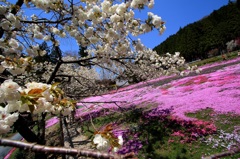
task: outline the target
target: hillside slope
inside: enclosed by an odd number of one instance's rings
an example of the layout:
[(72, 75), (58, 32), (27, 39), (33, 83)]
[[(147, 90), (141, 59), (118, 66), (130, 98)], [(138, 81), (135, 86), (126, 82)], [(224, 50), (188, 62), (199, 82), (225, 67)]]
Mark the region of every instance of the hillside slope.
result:
[(183, 114), (189, 112), (193, 112), (201, 109), (210, 108), (225, 113), (230, 112), (240, 114), (239, 104), (240, 88), (239, 84), (240, 72), (240, 63), (239, 65), (240, 58), (236, 58), (236, 59), (203, 66), (203, 70), (201, 74), (196, 75), (191, 75), (187, 77), (169, 76), (171, 77), (162, 77), (158, 79), (140, 83), (123, 88), (105, 95), (86, 98), (78, 103), (78, 105), (85, 105), (76, 111), (76, 117), (85, 118), (83, 117), (89, 114), (97, 114), (104, 109), (118, 109), (120, 104), (121, 108), (137, 107), (142, 107), (149, 106), (149, 104), (154, 105), (155, 111), (161, 111), (165, 109), (171, 109), (171, 115), (187, 120), (190, 119)]
[(167, 52), (173, 53), (179, 51), (182, 55), (188, 61), (192, 61), (200, 58), (201, 59), (207, 58), (209, 52), (214, 52), (214, 54), (219, 54), (226, 51), (226, 43), (232, 40), (236, 39), (240, 37), (240, 8), (234, 3), (230, 3), (229, 5), (221, 7), (219, 10), (214, 11), (209, 15), (198, 21), (188, 25), (186, 27), (182, 28), (175, 34), (166, 39), (166, 40), (154, 48), (158, 54), (164, 54)]

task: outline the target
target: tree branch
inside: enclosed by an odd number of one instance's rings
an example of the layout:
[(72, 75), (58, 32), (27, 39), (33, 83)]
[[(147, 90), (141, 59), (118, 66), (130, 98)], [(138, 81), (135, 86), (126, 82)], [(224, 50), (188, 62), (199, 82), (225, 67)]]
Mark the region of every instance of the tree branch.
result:
[(62, 63), (62, 61), (58, 61), (56, 66), (55, 66), (54, 70), (51, 75), (47, 82), (47, 84), (51, 84), (54, 79), (55, 78), (58, 71)]
[(87, 62), (96, 58), (98, 57), (91, 57), (89, 58), (81, 59), (77, 60), (65, 61), (61, 61), (65, 64), (70, 64), (68, 63), (72, 64), (70, 63), (76, 63), (80, 65), (84, 65), (80, 63)]
[[(25, 2), (22, 0), (18, 0), (15, 5), (11, 11), (12, 14), (16, 15), (19, 10), (23, 4)], [(1, 39), (4, 33), (4, 31), (2, 27), (0, 27), (0, 37)]]
[(68, 148), (60, 147), (53, 147), (35, 144), (36, 143), (28, 143), (20, 141), (11, 140), (7, 139), (0, 139), (0, 145), (6, 146), (10, 146), (20, 148), (27, 149), (35, 152), (50, 153), (55, 153), (68, 155), (77, 156), (83, 156), (96, 158), (103, 159), (117, 159), (128, 158), (132, 158), (134, 157), (134, 153), (130, 153), (125, 155), (121, 155), (110, 153), (103, 153), (96, 151), (87, 150), (79, 149)]
[(38, 21), (33, 21), (25, 20), (21, 20), (22, 23), (30, 23), (33, 24), (31, 23), (36, 24), (43, 23), (47, 24), (45, 23), (52, 24), (58, 24), (66, 21), (71, 20), (72, 17), (67, 17), (69, 18), (65, 18), (60, 20), (53, 21), (46, 19), (38, 19)]

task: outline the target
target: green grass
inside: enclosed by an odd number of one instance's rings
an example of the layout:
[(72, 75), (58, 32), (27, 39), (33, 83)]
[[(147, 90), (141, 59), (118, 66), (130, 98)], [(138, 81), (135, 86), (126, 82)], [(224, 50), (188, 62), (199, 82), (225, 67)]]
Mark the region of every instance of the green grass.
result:
[[(87, 133), (87, 136), (94, 132), (95, 131), (94, 127), (98, 129), (104, 125), (106, 125), (112, 122), (121, 123), (123, 123), (122, 126), (129, 126), (133, 124), (137, 124), (140, 114), (141, 112), (142, 114), (141, 108), (133, 108), (130, 110), (125, 110), (123, 114), (123, 112), (113, 112), (107, 115), (98, 117), (93, 119), (92, 120), (92, 124), (90, 121), (83, 124), (82, 123), (82, 127), (85, 133)], [(145, 107), (148, 108), (148, 107), (149, 106)], [(92, 126), (89, 126), (90, 125)]]
[[(216, 56), (209, 58), (199, 61), (194, 62), (190, 64), (191, 66), (198, 65), (196, 66), (201, 66), (207, 64), (211, 64), (211, 63), (223, 61), (222, 55), (218, 55), (220, 56)], [(229, 60), (237, 57), (238, 56), (238, 52), (237, 54), (238, 51), (234, 51), (226, 54), (227, 58), (227, 60)]]
[[(219, 131), (217, 133), (210, 136), (211, 137), (218, 140), (219, 141), (227, 144), (225, 141), (221, 140), (219, 140), (219, 136), (222, 134), (219, 132), (223, 131), (227, 133), (233, 133), (234, 129), (234, 126), (240, 126), (240, 117), (239, 115), (235, 115), (231, 113), (225, 114), (220, 114), (215, 112), (211, 109), (205, 109), (192, 113), (187, 113), (186, 115), (190, 117), (196, 118), (202, 120), (208, 121), (212, 121), (216, 126)], [(204, 144), (202, 149), (199, 150), (203, 152), (208, 152), (208, 155), (221, 152), (226, 151), (226, 148), (219, 146), (216, 148), (212, 148), (213, 144), (208, 145)], [(226, 157), (221, 158), (223, 159), (233, 159), (240, 158), (240, 153), (239, 153), (232, 156)]]
[(230, 113), (226, 114), (220, 114), (213, 111), (212, 109), (208, 108), (209, 109), (204, 109), (196, 112), (194, 113), (188, 113), (186, 114), (187, 116), (203, 120), (208, 121), (213, 121), (217, 128), (223, 130), (227, 132), (232, 132), (234, 130), (234, 126), (240, 126), (240, 117), (239, 115), (235, 115)]
[(164, 159), (199, 159), (204, 155), (206, 154), (207, 155), (213, 154), (221, 151), (212, 150), (211, 148), (205, 146), (207, 145), (203, 144), (202, 144), (198, 142), (194, 142), (187, 144), (183, 144), (176, 142), (174, 143), (168, 144), (166, 143), (162, 145), (157, 149), (153, 152), (151, 154), (143, 153), (139, 158), (143, 159), (145, 158)]
[(206, 108), (208, 109), (204, 109), (193, 113), (187, 113), (186, 115), (189, 117), (195, 118), (207, 121), (210, 121), (211, 117), (211, 113), (215, 112), (210, 108)]
[(25, 150), (17, 148), (11, 155), (9, 158), (10, 159), (35, 159), (35, 157), (34, 152), (32, 152)]
[[(171, 119), (167, 114), (162, 116), (149, 119), (144, 117), (145, 113), (150, 110), (151, 105), (148, 103), (145, 110), (143, 107), (134, 108), (120, 112), (122, 113), (117, 112), (104, 116), (98, 117), (93, 119), (94, 127), (99, 128), (104, 125), (115, 122), (118, 123), (121, 128), (125, 129), (129, 128), (130, 131), (125, 139), (125, 143), (129, 140), (136, 140), (136, 138), (132, 137), (136, 134), (139, 134), (137, 140), (142, 143), (142, 147), (138, 153), (138, 158), (141, 159), (151, 158), (154, 159), (200, 159), (203, 155), (207, 156), (225, 151), (227, 150), (223, 147), (213, 148), (211, 144), (207, 144), (202, 140), (210, 136), (218, 138), (219, 134), (218, 133), (200, 137), (195, 140), (188, 142), (182, 142), (184, 138), (188, 138), (191, 132), (189, 129), (193, 128), (194, 125), (188, 124), (183, 125), (183, 124)], [(213, 122), (219, 130), (223, 130), (227, 132), (232, 132), (235, 126), (240, 124), (240, 116), (229, 114), (219, 114), (215, 113), (212, 109), (206, 109), (191, 113), (185, 114), (190, 117), (196, 118), (204, 121)], [(87, 135), (91, 138), (93, 137), (94, 129), (90, 122), (81, 126)], [(184, 137), (172, 136), (171, 133), (180, 131), (186, 134)], [(240, 154), (236, 154), (236, 155), (228, 157), (222, 158), (224, 159), (239, 158)]]

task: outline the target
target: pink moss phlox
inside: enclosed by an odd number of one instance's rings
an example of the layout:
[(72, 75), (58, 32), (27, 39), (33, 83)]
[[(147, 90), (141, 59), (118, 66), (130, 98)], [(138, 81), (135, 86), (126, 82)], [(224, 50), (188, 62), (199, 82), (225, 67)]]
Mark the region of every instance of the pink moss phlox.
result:
[(201, 136), (201, 135), (204, 136), (210, 134), (216, 133), (217, 129), (215, 125), (213, 123), (205, 121), (197, 120), (191, 122), (193, 123), (191, 124), (196, 125), (194, 127), (197, 132), (196, 133)]
[(81, 122), (86, 121), (90, 121), (88, 120), (93, 119), (95, 118), (103, 115), (108, 111), (110, 110), (106, 109), (96, 109), (94, 110), (89, 112), (85, 112), (80, 114), (75, 113), (75, 118), (80, 120)]
[(212, 123), (207, 121), (197, 120), (191, 121), (187, 121), (181, 120), (177, 118), (172, 118), (173, 121), (183, 126), (184, 129), (182, 130), (178, 130), (172, 133), (171, 136), (180, 137), (181, 144), (182, 143), (188, 142), (187, 143), (194, 141), (200, 137), (216, 133), (217, 131), (217, 130), (216, 126)]
[(181, 131), (177, 131), (173, 133), (170, 135), (172, 136), (185, 137), (185, 136)]
[(143, 118), (146, 119), (150, 119), (150, 120), (158, 118), (163, 119), (166, 117), (170, 116), (171, 112), (173, 109), (173, 107), (171, 107), (167, 109), (161, 109), (155, 108), (151, 110), (147, 111), (143, 114)]
[[(161, 76), (161, 77), (146, 81), (140, 82), (136, 84), (134, 84), (121, 88), (116, 91), (112, 91), (115, 92), (120, 92), (128, 90), (131, 90), (136, 88), (145, 86), (150, 85), (152, 84), (150, 83), (155, 83), (155, 82), (170, 78), (174, 77), (175, 76), (177, 75), (171, 75), (169, 76)], [(237, 57), (237, 58), (229, 60), (218, 62), (211, 64), (207, 64), (203, 66), (199, 67), (199, 68), (203, 69), (202, 70), (211, 68), (217, 66), (231, 63), (235, 62), (240, 61), (240, 57)]]
[(211, 68), (217, 66), (231, 63), (236, 62), (240, 60), (240, 57), (239, 57), (229, 60), (217, 62), (211, 64), (207, 64), (203, 66), (199, 67), (203, 70), (209, 68)]
[(120, 129), (122, 128), (120, 127), (118, 128), (116, 130), (116, 128), (111, 132), (116, 136), (122, 136), (129, 131), (127, 130)]
[(184, 93), (185, 92), (189, 92), (193, 91), (193, 87), (191, 86), (187, 86), (183, 88)]
[[(186, 116), (185, 113), (188, 112), (194, 112), (198, 110), (207, 108), (211, 108), (215, 111), (221, 113), (231, 113), (240, 114), (239, 104), (240, 88), (239, 80), (240, 78), (240, 64), (235, 65), (226, 67), (220, 70), (211, 73), (189, 77), (187, 77), (177, 80), (171, 82), (166, 85), (155, 87), (157, 86), (152, 87), (151, 85), (140, 88), (138, 84), (127, 89), (113, 94), (108, 94), (100, 96), (90, 97), (82, 100), (88, 102), (109, 101), (122, 101), (125, 103), (117, 103), (118, 106), (112, 103), (92, 104), (85, 104), (86, 106), (81, 108), (75, 112), (77, 117), (86, 116), (87, 114), (92, 112), (95, 113), (101, 109), (107, 109), (107, 108), (116, 110), (119, 109), (118, 105), (119, 106), (125, 109), (140, 105), (144, 108), (143, 104), (151, 102), (157, 105), (157, 110), (162, 110), (172, 108), (173, 106), (172, 115), (180, 118), (186, 120), (193, 120), (195, 119)], [(189, 81), (192, 81), (191, 85), (185, 84)], [(157, 113), (152, 114), (157, 116)], [(142, 86), (144, 85), (142, 82)], [(153, 81), (156, 82), (157, 80)], [(171, 87), (167, 86), (170, 85)]]
[(46, 128), (50, 127), (58, 123), (59, 122), (59, 118), (58, 117), (54, 117), (46, 121)]
[(168, 89), (161, 89), (161, 93), (164, 95), (165, 95), (169, 94)]
[(4, 158), (5, 159), (9, 159), (11, 155), (17, 148), (13, 147), (15, 148), (12, 148)]

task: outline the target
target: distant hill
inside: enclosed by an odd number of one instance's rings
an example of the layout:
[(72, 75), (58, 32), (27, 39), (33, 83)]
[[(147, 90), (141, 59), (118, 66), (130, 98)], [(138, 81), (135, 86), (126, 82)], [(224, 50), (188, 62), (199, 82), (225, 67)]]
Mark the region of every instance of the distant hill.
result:
[(153, 49), (160, 55), (169, 52), (169, 53), (180, 52), (183, 57), (188, 61), (192, 61), (198, 59), (205, 59), (211, 54), (217, 55), (223, 53), (221, 52), (226, 52), (226, 43), (232, 40), (239, 39), (240, 35), (240, 13), (239, 0), (233, 4), (232, 2), (227, 5), (222, 7), (218, 10), (213, 11), (210, 15), (204, 17), (200, 20), (196, 22), (190, 24), (181, 29), (175, 34), (170, 36), (163, 42)]

